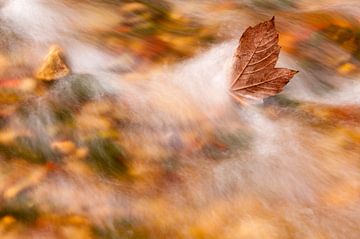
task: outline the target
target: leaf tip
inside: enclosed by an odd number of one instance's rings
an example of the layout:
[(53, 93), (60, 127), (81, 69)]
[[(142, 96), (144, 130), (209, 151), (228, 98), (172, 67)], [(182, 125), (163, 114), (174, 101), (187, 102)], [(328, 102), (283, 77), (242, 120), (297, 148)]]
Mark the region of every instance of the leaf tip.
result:
[(275, 22), (275, 16), (273, 16), (270, 21), (272, 23), (273, 23), (274, 26)]

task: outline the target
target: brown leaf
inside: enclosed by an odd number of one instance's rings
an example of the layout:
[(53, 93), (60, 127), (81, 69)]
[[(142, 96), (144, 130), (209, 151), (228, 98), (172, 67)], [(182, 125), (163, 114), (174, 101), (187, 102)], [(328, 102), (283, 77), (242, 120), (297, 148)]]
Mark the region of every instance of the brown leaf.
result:
[(239, 45), (236, 51), (235, 58), (233, 75), (230, 90), (231, 96), (242, 105), (254, 103), (267, 97), (272, 96), (280, 92), (289, 81), (297, 72), (297, 71), (284, 68), (274, 68), (278, 58), (280, 50), (278, 43), (278, 32), (275, 30), (274, 17), (270, 20), (259, 24), (254, 27), (249, 27), (243, 34), (240, 39)]

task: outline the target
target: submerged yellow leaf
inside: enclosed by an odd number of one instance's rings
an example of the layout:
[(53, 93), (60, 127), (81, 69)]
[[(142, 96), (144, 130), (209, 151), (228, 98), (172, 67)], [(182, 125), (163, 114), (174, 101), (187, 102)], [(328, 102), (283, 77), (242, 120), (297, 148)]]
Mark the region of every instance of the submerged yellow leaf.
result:
[(62, 154), (67, 155), (72, 153), (75, 152), (76, 148), (76, 146), (73, 142), (69, 141), (56, 141), (51, 144), (51, 148), (56, 151), (61, 153)]
[(57, 46), (52, 46), (48, 54), (45, 58), (42, 64), (36, 73), (36, 78), (44, 80), (53, 80), (58, 79), (64, 77), (68, 75), (70, 71), (65, 62), (63, 54), (61, 48)]
[(356, 65), (355, 65), (351, 63), (347, 63), (340, 65), (337, 69), (337, 70), (340, 74), (344, 75), (354, 72), (356, 69)]
[(46, 176), (47, 172), (45, 168), (41, 167), (42, 168), (35, 169), (28, 175), (23, 178), (25, 179), (15, 182), (14, 184), (4, 191), (3, 196), (6, 200), (12, 199), (21, 192), (26, 189), (36, 185)]
[(4, 144), (8, 144), (13, 142), (17, 135), (17, 132), (16, 132), (12, 130), (9, 129), (7, 130), (0, 131), (0, 143)]

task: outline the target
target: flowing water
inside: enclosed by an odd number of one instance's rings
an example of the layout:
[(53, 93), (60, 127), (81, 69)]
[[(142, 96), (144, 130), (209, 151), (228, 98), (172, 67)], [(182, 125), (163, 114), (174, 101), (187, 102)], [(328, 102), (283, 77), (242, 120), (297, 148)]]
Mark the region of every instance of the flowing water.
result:
[[(32, 154), (30, 163), (18, 155), (0, 158), (0, 202), (19, 213), (14, 213), (4, 206), (1, 211), (0, 232), (1, 238), (267, 238), (307, 238), (316, 239), (331, 238), (358, 239), (360, 235), (360, 88), (358, 75), (339, 74), (331, 64), (308, 64), (288, 47), (281, 53), (278, 66), (300, 70), (281, 95), (254, 106), (241, 107), (233, 102), (227, 92), (233, 57), (240, 35), (246, 28), (274, 15), (281, 35), (308, 31), (310, 15), (322, 11), (330, 14), (345, 14), (350, 22), (356, 19), (360, 6), (356, 1), (328, 1), (315, 4), (302, 1), (298, 9), (290, 5), (278, 12), (271, 8), (258, 7), (251, 1), (224, 1), (224, 10), (212, 11), (205, 15), (204, 11), (219, 1), (170, 1), (169, 5), (186, 16), (197, 19), (205, 25), (217, 25), (216, 41), (201, 48), (192, 56), (173, 63), (150, 63), (124, 50), (124, 54), (116, 54), (94, 39), (99, 32), (108, 30), (117, 20), (115, 1), (106, 4), (99, 1), (8, 0), (1, 3), (1, 51), (9, 60), (7, 69), (1, 70), (3, 77), (30, 77), (52, 44), (58, 44), (63, 50), (72, 74), (41, 87), (39, 92), (26, 98), (8, 118), (1, 132), (11, 132), (22, 140), (15, 142), (40, 151), (41, 158)], [(300, 49), (319, 61), (327, 61), (357, 66), (357, 59), (328, 39), (324, 39), (325, 44), (303, 43)], [(72, 141), (76, 146), (72, 153), (58, 154), (54, 148), (57, 141)], [(58, 109), (72, 119), (69, 124), (58, 121)], [(16, 217), (24, 207), (27, 218)], [(319, 19), (328, 22), (331, 18), (318, 14)], [(279, 41), (286, 45), (291, 39), (285, 37)], [(120, 145), (125, 153), (119, 153), (116, 145)], [(242, 4), (238, 10), (232, 9), (237, 4)], [(119, 162), (112, 162), (112, 153)], [(2, 144), (8, 138), (0, 137)], [(14, 150), (2, 147), (0, 150)]]

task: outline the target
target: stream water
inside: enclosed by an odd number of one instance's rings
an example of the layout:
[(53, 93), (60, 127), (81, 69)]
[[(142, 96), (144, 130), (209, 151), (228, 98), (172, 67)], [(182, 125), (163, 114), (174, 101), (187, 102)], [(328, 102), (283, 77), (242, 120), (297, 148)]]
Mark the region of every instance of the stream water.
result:
[[(23, 209), (36, 208), (36, 222), (20, 219), (4, 206), (0, 213), (0, 238), (258, 238), (305, 238), (318, 239), (333, 238), (356, 239), (360, 237), (360, 86), (357, 72), (351, 75), (335, 72), (345, 64), (357, 67), (357, 59), (347, 50), (325, 37), (322, 45), (315, 41), (301, 43), (299, 50), (314, 57), (307, 62), (288, 47), (291, 32), (308, 32), (311, 13), (326, 22), (333, 19), (320, 14), (344, 14), (351, 24), (359, 13), (360, 5), (355, 1), (309, 3), (302, 1), (298, 9), (291, 6), (281, 11), (259, 7), (252, 1), (223, 1), (224, 10), (202, 13), (207, 9), (220, 1), (170, 1), (169, 5), (186, 16), (198, 19), (204, 24), (217, 25), (217, 40), (199, 49), (196, 54), (173, 63), (151, 64), (125, 49), (123, 54), (116, 54), (94, 39), (102, 31), (108, 31), (118, 20), (114, 1), (106, 4), (99, 1), (8, 0), (2, 2), (0, 15), (1, 51), (9, 62), (1, 78), (29, 78), (42, 61), (51, 45), (56, 44), (62, 48), (71, 73), (67, 76), (46, 85), (22, 102), (19, 108), (7, 118), (1, 132), (14, 132), (10, 138), (29, 137), (26, 146), (40, 151), (42, 157), (40, 161), (30, 152), (35, 162), (23, 160), (20, 156), (0, 157), (0, 203)], [(266, 100), (264, 104), (242, 107), (234, 103), (227, 92), (233, 57), (241, 33), (249, 26), (275, 15), (285, 49), (280, 56), (278, 66), (300, 70), (279, 97)], [(77, 148), (61, 154), (55, 151), (57, 141), (73, 143)], [(72, 123), (59, 122), (57, 109), (65, 107)], [(6, 144), (0, 150), (13, 150), (1, 136), (0, 142)], [(126, 156), (118, 152), (113, 142), (120, 145)], [(237, 4), (242, 4), (238, 10), (231, 9)], [(112, 161), (114, 151), (116, 160)]]

